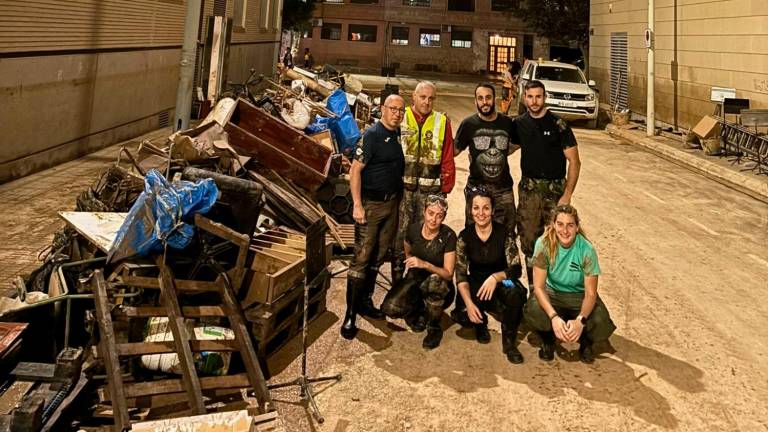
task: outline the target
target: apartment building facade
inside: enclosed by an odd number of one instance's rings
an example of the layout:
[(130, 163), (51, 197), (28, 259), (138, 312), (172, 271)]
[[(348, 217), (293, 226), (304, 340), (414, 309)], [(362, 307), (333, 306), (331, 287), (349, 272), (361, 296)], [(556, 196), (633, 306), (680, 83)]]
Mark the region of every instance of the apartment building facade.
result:
[[(0, 149), (0, 183), (49, 167), (154, 129), (173, 121), (186, 12), (186, 0), (35, 0), (2, 0), (0, 4), (0, 135), (5, 139)], [(214, 15), (234, 18), (228, 66), (229, 80), (237, 82), (247, 78), (251, 66), (264, 73), (272, 73), (277, 59), (280, 36), (281, 0), (202, 0), (200, 42), (205, 40), (208, 17)]]
[(512, 14), (517, 0), (327, 0), (316, 6), (311, 33), (301, 40), (299, 49), (310, 48), (316, 62), (336, 65), (378, 69), (384, 67), (393, 67), (397, 70), (410, 71), (434, 71), (454, 73), (502, 72), (504, 63), (511, 59), (549, 57), (549, 44), (546, 38), (540, 37), (528, 30), (523, 22)]
[[(711, 99), (712, 87), (735, 88), (737, 98), (750, 99), (750, 108), (768, 108), (768, 1), (762, 0), (655, 0), (655, 114), (657, 122), (683, 129), (691, 128), (705, 115), (714, 113), (715, 104)], [(637, 115), (644, 116), (646, 112), (647, 68), (647, 50), (645, 42), (645, 31), (648, 26), (648, 2), (644, 0), (591, 0), (590, 15), (590, 77), (598, 81), (602, 103), (628, 108)]]

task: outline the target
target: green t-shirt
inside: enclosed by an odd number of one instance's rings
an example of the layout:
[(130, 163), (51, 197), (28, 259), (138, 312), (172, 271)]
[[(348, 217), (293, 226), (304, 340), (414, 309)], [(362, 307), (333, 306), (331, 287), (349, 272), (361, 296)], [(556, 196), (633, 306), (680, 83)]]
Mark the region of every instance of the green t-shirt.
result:
[(540, 268), (547, 270), (547, 286), (554, 291), (565, 292), (584, 292), (584, 276), (596, 276), (600, 274), (600, 269), (596, 252), (592, 244), (580, 234), (578, 234), (571, 248), (565, 248), (558, 244), (558, 248), (554, 263), (552, 263), (547, 250), (543, 245), (541, 238), (537, 239), (533, 259), (533, 265)]

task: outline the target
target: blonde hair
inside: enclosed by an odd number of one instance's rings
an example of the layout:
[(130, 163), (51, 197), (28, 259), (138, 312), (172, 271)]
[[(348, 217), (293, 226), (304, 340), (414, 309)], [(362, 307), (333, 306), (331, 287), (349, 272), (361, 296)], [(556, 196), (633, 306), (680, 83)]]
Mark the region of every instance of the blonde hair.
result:
[(556, 258), (558, 247), (558, 242), (556, 234), (556, 229), (555, 225), (557, 217), (561, 214), (566, 214), (572, 216), (577, 226), (577, 234), (581, 234), (587, 240), (587, 236), (581, 225), (579, 216), (575, 207), (565, 204), (556, 207), (551, 214), (550, 223), (545, 227), (544, 232), (541, 237), (543, 247), (547, 250), (550, 262), (550, 265), (554, 265)]

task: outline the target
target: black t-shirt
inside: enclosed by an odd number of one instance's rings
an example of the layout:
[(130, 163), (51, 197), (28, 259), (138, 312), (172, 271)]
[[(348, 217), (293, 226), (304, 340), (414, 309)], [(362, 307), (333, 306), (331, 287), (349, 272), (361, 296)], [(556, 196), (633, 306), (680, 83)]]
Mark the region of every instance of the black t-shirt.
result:
[(422, 223), (415, 223), (410, 226), (406, 235), (406, 240), (410, 246), (411, 250), (411, 255), (426, 261), (438, 267), (443, 267), (444, 263), (444, 253), (455, 252), (457, 238), (455, 232), (449, 227), (442, 224), (436, 237), (430, 240), (426, 240), (421, 233), (422, 227)]
[(400, 134), (399, 128), (393, 131), (388, 129), (379, 122), (366, 130), (361, 141), (356, 149), (354, 158), (365, 165), (362, 171), (361, 180), (361, 187), (363, 191), (367, 191), (384, 194), (400, 192), (403, 188), (403, 179), (405, 163), (402, 148), (399, 142)]
[(519, 278), (520, 267), (517, 249), (513, 239), (504, 225), (494, 222), (492, 232), (486, 241), (482, 241), (478, 236), (475, 226), (466, 227), (459, 235), (461, 239), (463, 250), (457, 251), (457, 283), (467, 279), (477, 282), (483, 282), (492, 274), (503, 270), (509, 278)]
[(486, 121), (481, 119), (477, 113), (463, 120), (458, 129), (455, 141), (456, 148), (461, 152), (469, 147), (471, 162), (468, 183), (476, 185), (481, 184), (493, 184), (502, 189), (512, 188), (513, 183), (507, 158), (510, 151), (510, 139), (514, 134), (514, 122), (506, 116), (499, 114), (494, 121)]
[(534, 118), (527, 112), (517, 117), (514, 121), (516, 126), (515, 131), (516, 135), (512, 137), (513, 141), (520, 144), (522, 153), (521, 158), (521, 169), (523, 177), (538, 179), (563, 179), (566, 175), (566, 159), (563, 150), (578, 145), (571, 129), (566, 122), (548, 111), (542, 118)]

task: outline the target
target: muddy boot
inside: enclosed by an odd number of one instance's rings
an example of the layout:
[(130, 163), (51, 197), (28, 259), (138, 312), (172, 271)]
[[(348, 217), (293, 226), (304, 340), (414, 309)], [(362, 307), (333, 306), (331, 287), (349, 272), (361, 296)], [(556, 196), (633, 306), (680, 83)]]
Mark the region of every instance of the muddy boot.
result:
[(463, 298), (457, 292), (454, 309), (450, 312), (450, 316), (453, 322), (454, 322), (465, 328), (472, 327), (473, 323), (470, 321), (466, 311), (466, 307)]
[(481, 324), (475, 324), (475, 334), (477, 342), (483, 344), (487, 344), (491, 342), (491, 338), (486, 322)]
[(408, 314), (404, 319), (409, 328), (414, 332), (417, 333), (423, 332), (427, 327), (427, 319), (423, 307), (418, 307)]
[(393, 287), (399, 283), (403, 279), (404, 271), (404, 263), (401, 261), (393, 259), (391, 263), (391, 286)]
[(522, 355), (516, 346), (517, 326), (514, 327), (502, 325), (502, 342), (503, 352), (506, 354), (508, 361), (514, 364), (518, 364), (523, 363), (524, 360)]
[(348, 278), (347, 284), (346, 301), (346, 311), (343, 323), (340, 332), (342, 336), (347, 339), (353, 339), (356, 335), (358, 330), (355, 323), (357, 314), (358, 297), (362, 288), (363, 280), (355, 278)]
[(366, 273), (366, 277), (362, 287), (362, 292), (358, 298), (359, 314), (368, 318), (376, 320), (381, 320), (385, 319), (385, 315), (381, 310), (374, 307), (372, 298), (378, 275), (378, 271), (370, 270)]
[(427, 334), (424, 339), (422, 346), (426, 349), (433, 349), (439, 346), (443, 335), (442, 329), (440, 325), (440, 321), (443, 309), (439, 306), (427, 305)]
[(539, 358), (545, 361), (550, 361), (554, 359), (555, 343), (555, 339), (554, 332), (550, 331), (546, 332), (539, 332), (542, 341), (540, 349), (538, 354)]
[(593, 363), (595, 359), (594, 357), (592, 340), (591, 342), (586, 335), (582, 335), (580, 339), (579, 353), (579, 357), (580, 361), (584, 363), (589, 364)]

